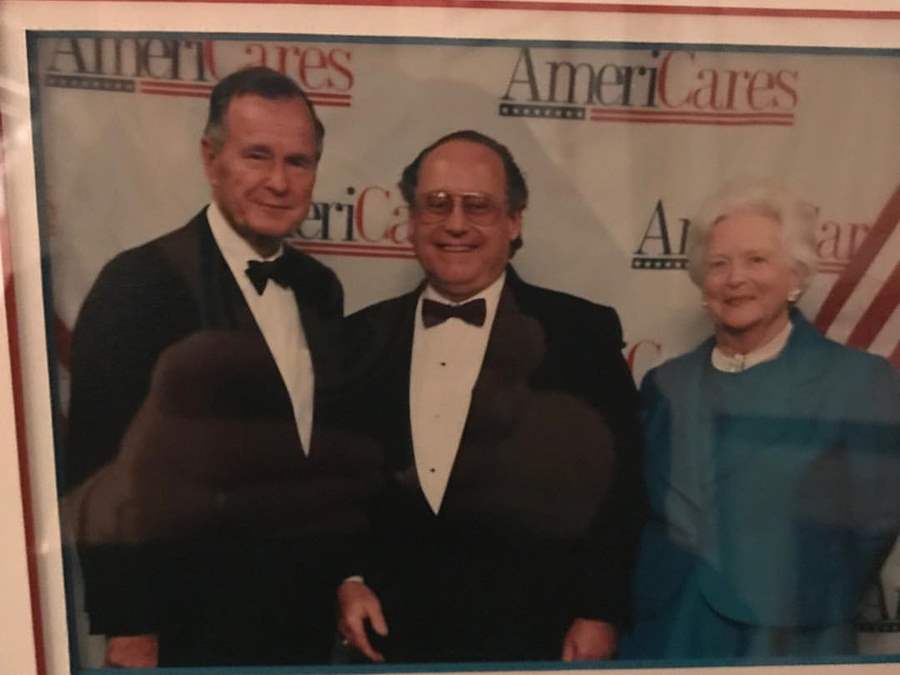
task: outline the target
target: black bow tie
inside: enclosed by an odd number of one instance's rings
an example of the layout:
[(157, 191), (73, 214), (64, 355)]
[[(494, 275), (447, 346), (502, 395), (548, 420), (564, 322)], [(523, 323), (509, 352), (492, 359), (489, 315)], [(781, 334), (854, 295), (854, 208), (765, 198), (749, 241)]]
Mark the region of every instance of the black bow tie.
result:
[(249, 260), (245, 272), (250, 279), (257, 292), (261, 295), (265, 289), (269, 278), (283, 287), (289, 286), (289, 276), (285, 256), (282, 255), (275, 259), (270, 261), (265, 261)]
[(486, 314), (486, 302), (482, 297), (459, 305), (451, 305), (427, 299), (423, 299), (422, 312), (423, 325), (427, 328), (440, 324), (450, 318), (458, 318), (472, 325), (479, 326), (484, 325)]

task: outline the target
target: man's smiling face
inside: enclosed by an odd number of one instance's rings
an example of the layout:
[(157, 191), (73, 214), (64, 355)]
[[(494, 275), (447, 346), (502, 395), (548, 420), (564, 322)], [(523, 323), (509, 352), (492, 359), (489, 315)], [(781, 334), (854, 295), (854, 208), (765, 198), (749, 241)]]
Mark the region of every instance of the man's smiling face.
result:
[(244, 95), (231, 100), (224, 119), (224, 139), (219, 145), (206, 137), (203, 141), (202, 150), (206, 172), (215, 200), (231, 226), (263, 255), (276, 251), (281, 239), (292, 233), (306, 217), (311, 201), (318, 159), (314, 123), (307, 105), (301, 99), (268, 99), (253, 95)]
[(520, 235), (522, 220), (521, 212), (510, 214), (507, 200), (505, 170), (501, 159), (493, 150), (482, 144), (465, 140), (451, 140), (433, 149), (421, 163), (411, 221), (411, 238), (418, 258), (432, 286), (448, 299), (459, 301), (472, 297), (491, 284), (501, 275), (510, 256), (510, 243)]

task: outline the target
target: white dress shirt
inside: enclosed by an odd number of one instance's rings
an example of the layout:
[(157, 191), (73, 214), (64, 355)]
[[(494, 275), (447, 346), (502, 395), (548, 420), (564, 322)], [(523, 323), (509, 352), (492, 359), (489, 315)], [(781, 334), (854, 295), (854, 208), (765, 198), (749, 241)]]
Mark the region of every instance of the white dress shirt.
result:
[(449, 301), (429, 285), (420, 296), (416, 310), (410, 373), (410, 422), (417, 475), (425, 497), (434, 513), (439, 512), (462, 436), (468, 414), (472, 391), (481, 368), (501, 292), (505, 281), (505, 272), (495, 282), (468, 301), (483, 298), (486, 303), (485, 323), (481, 326), (473, 326), (458, 318), (451, 318), (433, 327), (425, 328), (421, 317), (423, 298), (451, 304), (462, 304)]
[(773, 360), (781, 353), (786, 345), (792, 331), (793, 325), (789, 320), (786, 326), (768, 342), (760, 347), (745, 354), (738, 354), (728, 355), (717, 346), (713, 348), (711, 355), (712, 365), (719, 371), (731, 373), (738, 373), (757, 365)]
[(207, 216), (213, 236), (244, 297), (276, 363), (291, 400), (298, 432), (305, 454), (309, 454), (313, 416), (314, 370), (295, 294), (292, 289), (283, 287), (273, 281), (267, 284), (263, 293), (259, 295), (245, 271), (250, 260), (272, 260), (283, 253), (283, 247), (274, 255), (268, 258), (261, 257), (228, 223), (214, 201), (207, 209)]

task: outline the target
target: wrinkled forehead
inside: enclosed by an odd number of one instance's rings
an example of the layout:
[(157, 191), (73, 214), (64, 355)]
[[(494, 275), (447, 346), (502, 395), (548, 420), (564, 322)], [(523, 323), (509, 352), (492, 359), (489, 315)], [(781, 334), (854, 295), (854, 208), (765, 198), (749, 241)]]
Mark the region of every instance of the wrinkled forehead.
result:
[(251, 93), (236, 96), (229, 101), (223, 117), (222, 124), (226, 132), (245, 131), (266, 131), (304, 135), (314, 132), (313, 116), (306, 103), (300, 97), (266, 97)]
[(755, 209), (739, 209), (726, 214), (716, 219), (707, 236), (707, 254), (714, 254), (721, 251), (753, 250), (782, 252), (785, 248), (781, 224), (776, 214)]
[(748, 218), (757, 218), (768, 219), (777, 226), (781, 226), (782, 220), (780, 211), (774, 206), (767, 203), (755, 201), (749, 201), (724, 205), (716, 216), (712, 221), (713, 226), (722, 221), (727, 219)]

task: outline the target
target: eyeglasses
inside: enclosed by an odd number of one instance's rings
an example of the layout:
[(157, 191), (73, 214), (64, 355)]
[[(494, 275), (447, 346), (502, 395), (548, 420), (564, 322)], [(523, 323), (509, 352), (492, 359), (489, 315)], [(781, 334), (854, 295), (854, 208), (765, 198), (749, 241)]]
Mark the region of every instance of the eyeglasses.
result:
[(438, 224), (447, 220), (453, 212), (455, 203), (458, 201), (467, 220), (475, 225), (484, 226), (492, 225), (503, 205), (499, 203), (489, 194), (478, 192), (451, 193), (447, 191), (439, 190), (417, 195), (415, 199), (415, 212), (418, 219), (425, 224)]

